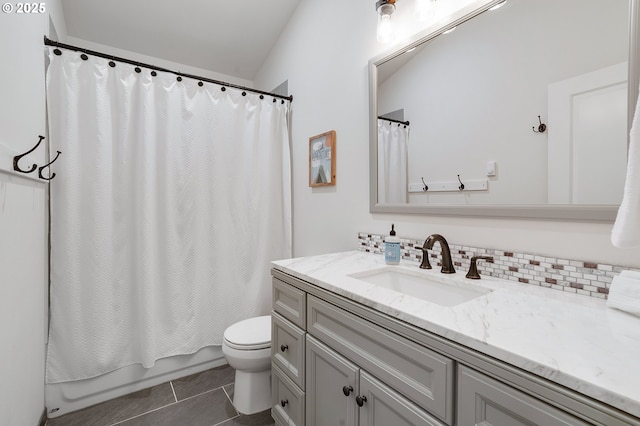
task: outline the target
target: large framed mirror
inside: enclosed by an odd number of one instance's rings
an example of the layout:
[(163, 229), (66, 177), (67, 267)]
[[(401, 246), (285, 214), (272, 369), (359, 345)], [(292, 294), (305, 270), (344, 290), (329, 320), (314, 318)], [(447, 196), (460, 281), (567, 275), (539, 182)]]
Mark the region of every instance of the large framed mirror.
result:
[(370, 212), (375, 213), (396, 213), (602, 221), (613, 221), (622, 198), (627, 158), (628, 133), (638, 94), (638, 40), (639, 0), (509, 0), (496, 9), (503, 0), (476, 0), (396, 48), (369, 60), (370, 92)]

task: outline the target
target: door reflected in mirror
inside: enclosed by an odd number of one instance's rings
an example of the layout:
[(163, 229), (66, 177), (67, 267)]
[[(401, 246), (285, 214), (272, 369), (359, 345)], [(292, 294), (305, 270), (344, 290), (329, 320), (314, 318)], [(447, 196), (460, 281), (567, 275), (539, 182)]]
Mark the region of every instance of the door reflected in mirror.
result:
[[(495, 11), (486, 11), (457, 26), (456, 31), (431, 38), (414, 49), (375, 66), (377, 70), (377, 99), (373, 99), (379, 132), (377, 140), (377, 189), (377, 204), (442, 205), (616, 205), (621, 202), (626, 168), (627, 140), (627, 82), (629, 46), (629, 0), (511, 0)], [(401, 124), (378, 118), (392, 112), (394, 119), (409, 120), (411, 124), (400, 132)]]

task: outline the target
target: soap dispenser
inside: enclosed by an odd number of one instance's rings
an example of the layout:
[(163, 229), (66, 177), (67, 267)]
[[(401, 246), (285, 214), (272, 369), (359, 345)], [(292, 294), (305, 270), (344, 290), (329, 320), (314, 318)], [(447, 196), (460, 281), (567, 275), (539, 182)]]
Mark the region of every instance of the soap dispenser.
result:
[(392, 226), (389, 236), (385, 240), (385, 260), (386, 264), (393, 265), (399, 264), (401, 256), (400, 253), (400, 238), (396, 237), (396, 233), (394, 229), (394, 223)]

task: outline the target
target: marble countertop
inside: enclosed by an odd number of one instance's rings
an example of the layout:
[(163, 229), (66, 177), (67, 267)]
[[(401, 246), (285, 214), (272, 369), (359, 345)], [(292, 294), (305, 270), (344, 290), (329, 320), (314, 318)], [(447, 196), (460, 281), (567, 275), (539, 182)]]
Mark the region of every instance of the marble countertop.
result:
[[(607, 307), (603, 300), (515, 282), (484, 277), (480, 280), (469, 280), (464, 277), (466, 270), (446, 276), (454, 285), (492, 290), (487, 293), (469, 301), (450, 307), (446, 307), (371, 284), (350, 275), (385, 267), (384, 256), (356, 251), (274, 261), (273, 268), (372, 308), (381, 312), (545, 378), (640, 418), (640, 318)], [(438, 268), (431, 270), (419, 270), (418, 263), (404, 260), (398, 265), (392, 267), (435, 278), (442, 278)]]

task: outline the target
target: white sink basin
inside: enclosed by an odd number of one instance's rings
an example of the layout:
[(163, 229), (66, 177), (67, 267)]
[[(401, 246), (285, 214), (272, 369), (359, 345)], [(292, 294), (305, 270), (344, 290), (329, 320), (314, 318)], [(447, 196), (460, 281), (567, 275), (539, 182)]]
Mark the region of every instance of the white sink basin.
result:
[(427, 276), (421, 273), (392, 267), (383, 268), (349, 275), (351, 277), (382, 287), (444, 306), (454, 306), (468, 301), (489, 293), (491, 290), (477, 287), (473, 287), (469, 284), (463, 284), (455, 282), (451, 278)]

